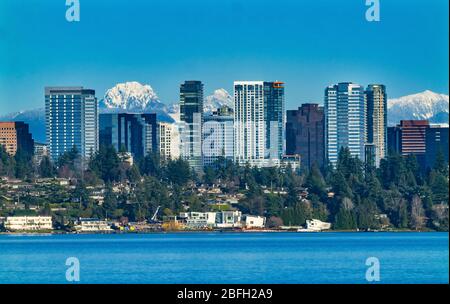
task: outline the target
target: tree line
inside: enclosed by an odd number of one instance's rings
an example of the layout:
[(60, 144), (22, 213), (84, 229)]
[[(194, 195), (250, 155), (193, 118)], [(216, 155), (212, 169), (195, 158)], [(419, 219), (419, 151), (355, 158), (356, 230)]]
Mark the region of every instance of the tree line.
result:
[[(354, 229), (371, 230), (386, 227), (401, 229), (448, 231), (449, 169), (443, 156), (440, 152), (433, 167), (426, 172), (421, 171), (414, 155), (404, 156), (393, 153), (381, 160), (379, 169), (369, 166), (352, 156), (347, 148), (341, 149), (335, 169), (329, 164), (320, 169), (315, 163), (310, 170), (295, 171), (290, 168), (256, 168), (248, 166), (240, 166), (225, 158), (220, 158), (214, 165), (207, 167), (200, 173), (191, 170), (187, 162), (181, 159), (163, 161), (157, 153), (151, 153), (130, 165), (121, 160), (121, 154), (112, 147), (103, 147), (85, 164), (75, 148), (63, 154), (55, 165), (46, 156), (34, 170), (28, 170), (32, 159), (19, 154), (12, 158), (0, 149), (0, 175), (22, 178), (45, 177), (62, 177), (76, 180), (76, 188), (67, 196), (79, 203), (70, 212), (71, 216), (94, 216), (102, 218), (126, 218), (132, 221), (149, 220), (158, 206), (162, 206), (164, 215), (171, 215), (183, 211), (208, 211), (214, 207), (214, 195), (198, 196), (197, 189), (199, 185), (215, 185), (227, 194), (245, 194), (236, 206), (244, 213), (266, 216), (270, 227), (285, 225), (304, 225), (307, 219), (314, 218), (333, 223), (333, 229), (342, 230)], [(105, 185), (104, 201), (102, 205), (95, 204), (89, 197), (88, 186)], [(119, 182), (128, 186), (118, 191), (113, 189)]]

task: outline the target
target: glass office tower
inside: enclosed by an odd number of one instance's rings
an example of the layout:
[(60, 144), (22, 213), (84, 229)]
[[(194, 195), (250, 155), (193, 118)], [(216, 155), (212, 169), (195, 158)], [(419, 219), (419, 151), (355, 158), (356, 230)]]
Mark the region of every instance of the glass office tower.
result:
[(133, 157), (138, 159), (144, 157), (150, 153), (158, 153), (158, 133), (157, 116), (155, 113), (143, 114), (121, 113), (108, 113), (106, 114), (100, 114), (100, 132), (99, 137), (100, 141), (100, 145), (107, 146), (111, 145), (118, 151), (124, 150), (131, 153)]
[(180, 87), (180, 120), (182, 124), (180, 132), (181, 148), (181, 157), (189, 162), (192, 168), (198, 170), (202, 168), (202, 135), (203, 113), (203, 100), (204, 96), (203, 91), (204, 86), (201, 81), (185, 81)]

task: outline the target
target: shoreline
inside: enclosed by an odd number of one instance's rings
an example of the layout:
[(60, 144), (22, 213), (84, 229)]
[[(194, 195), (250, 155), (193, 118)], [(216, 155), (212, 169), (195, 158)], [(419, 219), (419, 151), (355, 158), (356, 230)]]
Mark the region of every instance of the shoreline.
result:
[(7, 236), (39, 236), (62, 235), (122, 235), (155, 234), (171, 234), (194, 233), (198, 234), (209, 233), (222, 233), (226, 234), (239, 233), (262, 233), (266, 234), (273, 233), (287, 233), (291, 234), (294, 233), (303, 234), (338, 233), (375, 233), (449, 233), (449, 231), (441, 231), (425, 230), (421, 231), (409, 230), (401, 230), (379, 231), (367, 231), (345, 230), (310, 231), (306, 232), (277, 230), (244, 230), (240, 231), (232, 230), (225, 230), (221, 231), (217, 230), (206, 231), (202, 230), (192, 230), (190, 231), (157, 231), (123, 232), (65, 232), (61, 231), (47, 232), (49, 231), (41, 232), (0, 232), (0, 236), (4, 235)]

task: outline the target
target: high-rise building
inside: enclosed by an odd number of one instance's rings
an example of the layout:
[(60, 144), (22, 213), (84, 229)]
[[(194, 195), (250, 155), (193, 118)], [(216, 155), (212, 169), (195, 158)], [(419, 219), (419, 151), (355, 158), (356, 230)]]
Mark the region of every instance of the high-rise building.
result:
[(266, 132), (265, 147), (266, 153), (265, 158), (272, 159), (280, 159), (284, 156), (285, 145), (284, 141), (285, 135), (285, 90), (283, 82), (275, 81), (277, 82), (264, 82), (264, 119), (266, 126)]
[(51, 159), (56, 162), (60, 156), (75, 147), (78, 151), (84, 160), (90, 157), (98, 150), (98, 105), (94, 90), (88, 89), (81, 87), (46, 87), (45, 92), (46, 124), (46, 135), (49, 146)]
[(49, 149), (47, 144), (39, 143), (35, 142), (34, 149), (34, 163), (38, 165), (41, 163), (44, 158), (45, 157), (49, 157)]
[(320, 167), (324, 166), (325, 154), (324, 123), (324, 108), (316, 104), (304, 104), (296, 110), (291, 110), (287, 111), (286, 136), (286, 155), (300, 155), (302, 166), (309, 169), (315, 163)]
[(366, 120), (367, 144), (370, 144), (372, 149), (374, 149), (374, 165), (378, 167), (381, 159), (385, 157), (387, 153), (387, 97), (385, 85), (374, 84), (370, 84), (365, 91), (366, 97)]
[(400, 154), (401, 152), (401, 129), (397, 126), (390, 126), (392, 127), (388, 127), (387, 136), (387, 153), (390, 154), (396, 153)]
[(285, 123), (284, 118), (284, 84), (280, 82), (246, 81), (236, 81), (234, 84), (234, 98), (235, 106), (234, 119), (235, 161), (242, 164), (248, 163), (253, 166), (264, 166), (279, 162), (284, 154), (284, 127)]
[(426, 167), (433, 168), (436, 162), (436, 159), (439, 154), (441, 154), (446, 162), (449, 163), (449, 129), (448, 125), (436, 125), (434, 124), (429, 126), (431, 127), (426, 129), (426, 152), (425, 159)]
[(20, 151), (30, 156), (32, 156), (34, 152), (34, 141), (30, 132), (28, 124), (21, 122), (0, 122), (0, 145), (4, 147), (5, 150), (9, 155), (14, 156), (19, 151)]
[(126, 152), (130, 152), (134, 159), (144, 158), (148, 153), (158, 153), (158, 134), (157, 115), (153, 113), (147, 114), (115, 113), (99, 114), (100, 128), (99, 137), (100, 145), (108, 146), (112, 146), (118, 151), (125, 150)]
[(325, 91), (325, 134), (326, 156), (327, 160), (334, 166), (336, 165), (339, 152), (344, 147), (349, 149), (352, 156), (357, 157), (362, 161), (365, 161), (366, 121), (366, 114), (364, 90), (362, 86), (350, 82), (346, 82), (327, 87)]
[(160, 155), (161, 159), (166, 161), (171, 159), (172, 160), (178, 159), (180, 156), (180, 151), (179, 147), (180, 143), (179, 134), (177, 129), (177, 125), (173, 123), (161, 122), (159, 124), (159, 147)]
[(204, 96), (203, 91), (203, 85), (201, 81), (185, 81), (180, 87), (180, 120), (182, 124), (180, 131), (181, 151), (181, 157), (189, 162), (192, 168), (198, 170), (202, 168), (202, 141), (201, 143), (202, 135), (203, 113), (203, 100)]
[(222, 157), (233, 161), (234, 153), (234, 119), (232, 113), (220, 110), (204, 116), (203, 135), (203, 166), (210, 166), (214, 164)]
[(402, 120), (398, 126), (401, 130), (401, 153), (404, 155), (413, 154), (417, 155), (421, 155), (425, 154), (426, 150), (426, 131), (429, 127), (429, 122), (426, 120)]
[(425, 169), (426, 137), (427, 130), (430, 126), (428, 120), (403, 120), (395, 127), (390, 127), (388, 130), (388, 151), (399, 153), (405, 156), (408, 155), (414, 155), (416, 158), (422, 169)]

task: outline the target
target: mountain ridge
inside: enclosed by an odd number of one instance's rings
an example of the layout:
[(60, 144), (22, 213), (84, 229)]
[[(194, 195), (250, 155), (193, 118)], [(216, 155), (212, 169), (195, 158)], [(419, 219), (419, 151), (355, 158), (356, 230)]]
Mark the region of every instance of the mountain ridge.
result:
[[(179, 107), (176, 103), (167, 105), (160, 101), (157, 94), (150, 85), (143, 85), (137, 82), (127, 82), (129, 83), (118, 84), (105, 92), (105, 97), (99, 101), (99, 113), (118, 113), (123, 112), (146, 113), (157, 113), (159, 121), (171, 122), (175, 121), (179, 111)], [(449, 123), (449, 96), (445, 94), (439, 94), (426, 89), (426, 91), (388, 100), (388, 125), (392, 126), (398, 124), (400, 120), (417, 119), (427, 119), (432, 123)], [(23, 121), (30, 125), (30, 130), (34, 138), (38, 142), (45, 142), (45, 109), (41, 107), (36, 109), (13, 112), (0, 117), (0, 121)], [(210, 95), (205, 98), (204, 110), (207, 114), (222, 106), (228, 106), (233, 108), (233, 100), (230, 94), (224, 89), (217, 89)]]

